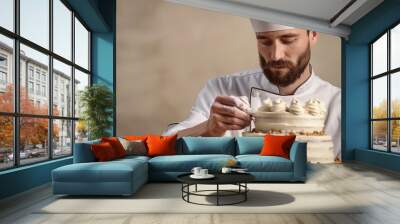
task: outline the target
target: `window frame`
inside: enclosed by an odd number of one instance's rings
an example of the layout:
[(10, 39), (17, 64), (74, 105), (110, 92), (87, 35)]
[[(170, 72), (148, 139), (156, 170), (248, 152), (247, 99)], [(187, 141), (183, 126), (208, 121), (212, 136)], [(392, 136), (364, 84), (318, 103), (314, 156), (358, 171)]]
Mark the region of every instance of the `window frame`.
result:
[(0, 69), (0, 85), (6, 85), (7, 83), (7, 81), (8, 77), (6, 72)]
[[(392, 152), (392, 121), (400, 121), (400, 117), (392, 117), (392, 113), (391, 109), (392, 105), (391, 92), (391, 82), (392, 76), (399, 72), (400, 72), (400, 67), (395, 68), (391, 70), (391, 33), (392, 29), (400, 25), (400, 21), (397, 21), (388, 28), (382, 33), (380, 34), (368, 44), (369, 50), (369, 147), (370, 150), (384, 152), (394, 154), (400, 154), (400, 152)], [(374, 80), (382, 77), (386, 77), (387, 95), (387, 102), (386, 109), (387, 111), (386, 118), (373, 118), (373, 82)], [(385, 72), (378, 74), (374, 76), (373, 71), (373, 44), (378, 40), (385, 35), (387, 33), (387, 64), (387, 68)], [(381, 150), (374, 148), (373, 123), (375, 121), (386, 121), (387, 130), (386, 131), (387, 138), (386, 139), (386, 151)]]
[[(53, 89), (53, 59), (72, 67), (71, 68), (71, 91), (72, 95), (71, 104), (74, 105), (75, 101), (75, 69), (76, 69), (88, 75), (89, 81), (88, 86), (92, 85), (92, 59), (91, 55), (92, 43), (91, 44), (92, 31), (79, 15), (72, 8), (65, 0), (58, 0), (67, 8), (71, 11), (71, 16), (70, 20), (71, 24), (71, 59), (67, 59), (53, 51), (53, 31), (54, 33), (53, 25), (54, 21), (53, 14), (53, 0), (48, 0), (49, 4), (49, 45), (48, 49), (20, 35), (20, 0), (14, 0), (13, 3), (14, 16), (13, 21), (14, 30), (12, 31), (0, 26), (0, 35), (13, 39), (13, 54), (11, 74), (14, 80), (13, 106), (14, 108), (13, 112), (6, 112), (0, 111), (0, 116), (8, 117), (12, 117), (13, 121), (13, 166), (0, 168), (0, 172), (40, 163), (52, 160), (56, 160), (68, 157), (73, 156), (75, 139), (75, 124), (80, 118), (75, 116), (75, 108), (72, 107), (70, 116), (59, 116), (53, 115), (53, 98), (54, 94)], [(20, 108), (20, 45), (22, 44), (48, 56), (49, 60), (48, 65), (48, 74), (45, 94), (48, 96), (48, 111), (46, 115), (21, 113)], [(30, 118), (43, 118), (47, 119), (48, 125), (47, 147), (48, 153), (47, 158), (36, 162), (21, 164), (20, 157), (20, 119), (25, 117)], [(53, 121), (60, 120), (71, 121), (71, 153), (67, 155), (57, 156), (52, 155), (54, 151), (53, 142)], [(88, 70), (75, 63), (75, 18), (81, 23), (88, 32)], [(36, 83), (36, 69), (33, 69), (33, 80), (34, 87)], [(42, 83), (41, 76), (42, 73), (40, 71), (38, 83)], [(27, 83), (30, 79), (30, 74), (26, 73)], [(27, 72), (30, 67), (27, 63)], [(41, 94), (37, 96), (43, 96)]]

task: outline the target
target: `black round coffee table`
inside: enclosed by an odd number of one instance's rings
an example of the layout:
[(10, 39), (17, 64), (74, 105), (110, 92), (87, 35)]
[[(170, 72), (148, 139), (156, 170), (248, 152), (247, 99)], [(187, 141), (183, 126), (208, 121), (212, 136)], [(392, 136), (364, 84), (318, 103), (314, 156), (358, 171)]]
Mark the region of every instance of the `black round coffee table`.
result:
[[(182, 199), (189, 203), (203, 205), (215, 205), (219, 206), (226, 205), (231, 205), (241, 203), (247, 201), (247, 193), (249, 190), (246, 184), (255, 180), (255, 178), (253, 175), (246, 173), (230, 173), (226, 174), (218, 173), (213, 174), (215, 177), (211, 179), (194, 179), (190, 177), (191, 173), (186, 174), (178, 175), (177, 180), (182, 183)], [(194, 202), (190, 200), (190, 196), (216, 197), (216, 204), (206, 204)], [(221, 203), (221, 197), (231, 197), (234, 196), (241, 196), (239, 200), (229, 203)], [(216, 190), (198, 190), (197, 185), (216, 185)], [(220, 185), (234, 185), (238, 186), (237, 190), (230, 190), (220, 189)], [(195, 190), (190, 192), (190, 186), (195, 186)], [(215, 194), (205, 194), (210, 192), (215, 192)]]

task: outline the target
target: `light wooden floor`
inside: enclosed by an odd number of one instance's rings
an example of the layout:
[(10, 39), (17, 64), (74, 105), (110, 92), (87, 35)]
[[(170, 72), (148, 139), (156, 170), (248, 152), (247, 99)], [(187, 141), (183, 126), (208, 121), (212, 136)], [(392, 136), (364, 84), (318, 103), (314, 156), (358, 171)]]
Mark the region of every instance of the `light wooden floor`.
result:
[(362, 213), (352, 214), (150, 214), (39, 214), (33, 213), (35, 209), (46, 204), (54, 200), (49, 185), (40, 187), (31, 191), (0, 202), (0, 223), (5, 223), (9, 224), (14, 223), (42, 224), (59, 223), (84, 223), (127, 224), (131, 223), (144, 224), (167, 224), (192, 223), (205, 224), (209, 223), (214, 224), (226, 223), (233, 224), (244, 223), (248, 224), (257, 223), (302, 223), (306, 224), (321, 223), (338, 223), (342, 224), (351, 223), (359, 223), (400, 224), (400, 174), (390, 172), (356, 163), (346, 163), (348, 164), (311, 165), (308, 182), (316, 183), (321, 185), (328, 189), (347, 201), (362, 201), (368, 205), (362, 211)]

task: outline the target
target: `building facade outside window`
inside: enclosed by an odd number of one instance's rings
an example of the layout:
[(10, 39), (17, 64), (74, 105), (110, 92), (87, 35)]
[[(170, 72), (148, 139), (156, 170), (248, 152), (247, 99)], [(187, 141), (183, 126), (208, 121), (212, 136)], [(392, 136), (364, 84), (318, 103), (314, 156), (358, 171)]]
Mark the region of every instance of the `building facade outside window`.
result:
[(28, 84), (28, 93), (30, 94), (34, 94), (34, 85), (32, 81), (29, 81)]
[(8, 64), (7, 55), (3, 54), (0, 54), (0, 92), (5, 92), (6, 90), (8, 79), (7, 70)]
[[(10, 13), (15, 17), (14, 11), (18, 11), (20, 16), (19, 33), (6, 27), (1, 27), (0, 32), (0, 122), (2, 126), (0, 133), (0, 170), (8, 169), (25, 165), (72, 155), (74, 142), (87, 140), (86, 126), (79, 120), (79, 116), (71, 105), (79, 103), (79, 94), (90, 82), (81, 83), (82, 75), (90, 81), (91, 71), (86, 64), (90, 64), (90, 33), (87, 27), (78, 17), (72, 9), (61, 0), (36, 0), (34, 1), (20, 1), (19, 7)], [(87, 46), (87, 49), (76, 55), (77, 47), (73, 42), (79, 42), (81, 46)], [(16, 8), (14, 1), (8, 1), (3, 4), (11, 4), (10, 8)], [(14, 99), (15, 91), (19, 91), (19, 99)], [(19, 80), (19, 87), (16, 86), (15, 77)], [(14, 111), (14, 105), (18, 105), (19, 111)], [(79, 86), (82, 88), (68, 88), (68, 86)], [(53, 49), (50, 48), (50, 40), (53, 41)], [(14, 51), (18, 44), (20, 52)], [(15, 65), (19, 66), (18, 70), (14, 72)], [(79, 71), (79, 78), (74, 77)], [(38, 16), (37, 11), (43, 12)], [(13, 133), (19, 133), (18, 137)], [(19, 57), (19, 61), (14, 60)], [(49, 15), (53, 15), (51, 19)]]
[(2, 85), (6, 85), (7, 83), (7, 76), (6, 72), (2, 71), (0, 71), (0, 84)]

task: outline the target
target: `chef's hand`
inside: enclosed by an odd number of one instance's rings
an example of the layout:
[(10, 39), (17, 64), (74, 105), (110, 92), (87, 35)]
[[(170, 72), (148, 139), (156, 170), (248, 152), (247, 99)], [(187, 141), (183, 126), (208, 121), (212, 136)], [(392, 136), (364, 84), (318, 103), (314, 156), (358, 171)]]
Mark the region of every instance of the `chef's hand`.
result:
[(210, 110), (210, 114), (209, 118), (206, 123), (206, 131), (207, 135), (212, 136), (223, 136), (227, 130), (240, 130), (245, 128), (250, 125), (251, 121), (251, 116), (247, 113), (240, 109), (238, 104), (237, 106), (237, 101), (233, 97), (227, 96), (217, 96), (214, 101), (212, 105)]

